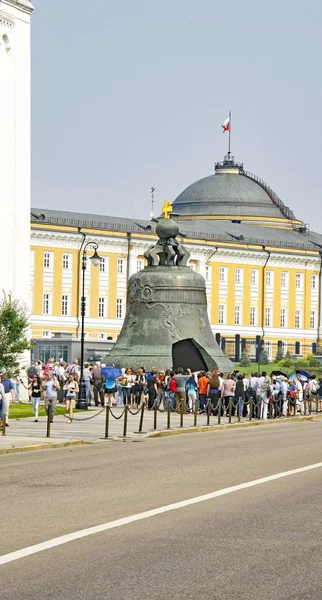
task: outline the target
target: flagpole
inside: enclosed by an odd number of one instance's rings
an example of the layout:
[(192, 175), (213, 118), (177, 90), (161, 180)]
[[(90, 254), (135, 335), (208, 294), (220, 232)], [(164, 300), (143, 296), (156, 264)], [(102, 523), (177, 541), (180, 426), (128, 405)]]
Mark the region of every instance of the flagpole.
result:
[(232, 127), (231, 120), (231, 111), (229, 111), (229, 132), (228, 149), (228, 159), (230, 162), (231, 158), (231, 125)]

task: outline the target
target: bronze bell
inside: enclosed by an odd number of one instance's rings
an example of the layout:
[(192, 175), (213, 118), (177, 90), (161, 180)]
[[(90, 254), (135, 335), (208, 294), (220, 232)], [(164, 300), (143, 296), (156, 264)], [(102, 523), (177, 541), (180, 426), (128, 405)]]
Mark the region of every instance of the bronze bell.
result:
[(179, 232), (179, 226), (172, 218), (159, 219), (156, 231), (159, 238), (156, 245), (150, 247), (145, 254), (147, 265), (144, 269), (130, 277), (128, 284), (128, 293), (127, 312), (121, 332), (110, 354), (112, 360), (118, 367), (130, 367), (136, 370), (142, 366), (148, 372), (153, 366), (158, 369), (179, 368), (189, 368), (193, 371), (218, 369), (223, 372), (231, 372), (233, 368), (231, 361), (226, 357), (218, 345), (212, 333), (207, 311), (206, 287), (204, 278), (186, 266), (190, 253), (175, 239)]

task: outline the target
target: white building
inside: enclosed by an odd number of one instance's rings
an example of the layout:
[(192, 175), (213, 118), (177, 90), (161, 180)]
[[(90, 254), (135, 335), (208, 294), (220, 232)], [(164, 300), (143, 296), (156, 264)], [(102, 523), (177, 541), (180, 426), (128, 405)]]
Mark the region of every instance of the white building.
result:
[(30, 248), (30, 177), (31, 173), (30, 128), (30, 16), (34, 8), (29, 0), (0, 0), (0, 188), (1, 210), (1, 266), (0, 289), (6, 292), (12, 292), (15, 297), (29, 305), (30, 291), (29, 262)]

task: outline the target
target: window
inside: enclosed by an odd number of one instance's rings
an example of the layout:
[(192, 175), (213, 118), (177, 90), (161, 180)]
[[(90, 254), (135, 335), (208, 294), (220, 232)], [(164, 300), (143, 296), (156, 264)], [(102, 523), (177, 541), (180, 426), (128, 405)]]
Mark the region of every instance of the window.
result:
[(49, 315), (50, 313), (50, 294), (48, 293), (44, 293), (43, 296), (43, 315)]
[(295, 328), (300, 328), (301, 326), (301, 311), (299, 310), (295, 310)]
[(125, 263), (124, 259), (120, 259), (120, 257), (117, 262), (117, 273), (120, 274), (124, 274), (125, 272)]
[(224, 324), (225, 310), (225, 306), (223, 305), (219, 305), (218, 322), (220, 324)]
[(235, 283), (240, 284), (242, 283), (242, 269), (240, 268), (236, 268), (235, 273)]
[(273, 272), (271, 271), (266, 271), (266, 285), (267, 287), (271, 287), (273, 284)]
[(280, 316), (280, 327), (287, 327), (287, 310), (285, 309), (281, 309)]
[(62, 259), (62, 266), (63, 270), (69, 270), (71, 267), (71, 255), (67, 253), (64, 253)]
[(258, 274), (258, 270), (256, 269), (252, 269), (251, 272), (251, 285), (256, 285), (258, 280), (257, 276)]
[(210, 267), (206, 265), (205, 268), (205, 277), (206, 281), (209, 281), (210, 279)]
[(107, 334), (104, 332), (100, 332), (98, 336), (99, 339), (102, 340), (106, 340), (107, 338)]
[(317, 289), (318, 279), (317, 275), (312, 275), (311, 278), (311, 289), (313, 290)]
[(255, 326), (257, 324), (256, 321), (256, 307), (250, 307), (250, 324), (251, 326)]
[(272, 343), (269, 341), (265, 341), (265, 348), (269, 359), (273, 358), (272, 357)]
[(144, 267), (144, 261), (141, 259), (137, 259), (137, 272), (141, 271)]
[(48, 330), (43, 330), (42, 333), (42, 337), (45, 338), (51, 338), (52, 336), (52, 332)]
[(266, 308), (265, 313), (265, 326), (267, 327), (271, 327), (272, 319), (272, 309), (270, 308)]
[(298, 273), (296, 273), (296, 287), (297, 289), (301, 289), (302, 287), (302, 274)]
[(102, 258), (101, 256), (99, 266), (99, 271), (105, 273), (106, 271), (106, 260), (103, 256)]
[(45, 269), (47, 269), (51, 268), (52, 258), (52, 253), (50, 252), (44, 252), (44, 262), (43, 264)]
[(118, 318), (122, 318), (123, 314), (123, 300), (122, 298), (118, 298), (117, 300), (116, 311), (116, 317)]
[(68, 316), (69, 312), (69, 296), (64, 294), (62, 296), (62, 307), (61, 312), (62, 316)]
[(316, 311), (311, 311), (310, 314), (310, 327), (311, 329), (315, 329), (316, 327)]
[(105, 313), (106, 297), (99, 297), (98, 315), (100, 318), (104, 318), (105, 317)]
[(219, 274), (219, 280), (221, 283), (225, 283), (227, 280), (227, 267), (220, 267)]
[(281, 287), (283, 288), (287, 287), (287, 272), (282, 272), (281, 275)]
[(236, 307), (235, 305), (234, 318), (234, 324), (236, 325), (240, 325), (240, 319), (241, 311), (241, 307), (237, 305)]

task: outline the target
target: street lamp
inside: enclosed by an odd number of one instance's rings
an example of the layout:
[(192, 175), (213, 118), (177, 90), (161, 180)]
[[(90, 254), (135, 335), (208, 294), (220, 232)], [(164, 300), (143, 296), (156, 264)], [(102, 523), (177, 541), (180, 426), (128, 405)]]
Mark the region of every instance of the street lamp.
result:
[(81, 348), (80, 371), (80, 386), (79, 398), (76, 403), (76, 408), (82, 409), (86, 409), (88, 408), (86, 400), (86, 388), (84, 379), (83, 375), (84, 363), (84, 348), (85, 334), (84, 330), (85, 318), (85, 276), (87, 256), (86, 252), (89, 247), (94, 250), (93, 255), (89, 259), (96, 268), (100, 264), (101, 259), (97, 252), (98, 246), (96, 242), (91, 242), (89, 241), (84, 247), (82, 255), (82, 285), (81, 308)]

